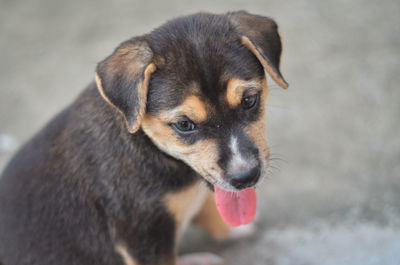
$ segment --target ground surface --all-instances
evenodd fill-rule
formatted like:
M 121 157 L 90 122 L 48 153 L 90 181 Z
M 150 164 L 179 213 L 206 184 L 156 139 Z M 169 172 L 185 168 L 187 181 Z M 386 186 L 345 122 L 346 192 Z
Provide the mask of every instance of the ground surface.
M 118 0 L 108 1 L 0 0 L 0 168 L 2 168 L 15 150 L 47 121 L 76 97 L 86 84 L 92 80 L 95 64 L 109 54 L 118 43 L 132 36 L 146 32 L 170 18 L 201 10 L 217 12 L 242 9 L 274 17 L 279 23 L 284 41 L 282 72 L 291 85 L 287 92 L 273 85 L 268 106 L 268 137 L 274 158 L 273 165 L 277 168 L 258 190 L 260 194 L 257 237 L 239 243 L 220 245 L 213 244 L 197 230 L 193 229 L 185 242 L 184 251 L 210 250 L 225 257 L 230 265 L 342 265 L 400 265 L 400 116 L 400 59 L 400 2 L 396 0 L 377 1 L 353 0 L 302 0 L 298 1 L 240 0 L 225 1 L 205 0 L 190 3 L 186 1 L 138 1 Z

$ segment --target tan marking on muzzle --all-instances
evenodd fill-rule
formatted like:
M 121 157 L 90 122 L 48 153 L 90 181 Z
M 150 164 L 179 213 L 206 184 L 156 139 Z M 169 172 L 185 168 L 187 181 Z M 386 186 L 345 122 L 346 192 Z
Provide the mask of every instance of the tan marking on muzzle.
M 218 148 L 216 140 L 212 139 L 208 139 L 200 140 L 191 145 L 186 144 L 180 140 L 177 132 L 171 128 L 168 124 L 171 120 L 165 120 L 166 116 L 168 116 L 165 112 L 161 112 L 158 118 L 149 114 L 145 115 L 142 122 L 142 129 L 159 149 L 176 158 L 183 161 L 195 170 L 199 174 L 212 183 L 222 180 L 222 171 L 217 162 L 219 158 Z

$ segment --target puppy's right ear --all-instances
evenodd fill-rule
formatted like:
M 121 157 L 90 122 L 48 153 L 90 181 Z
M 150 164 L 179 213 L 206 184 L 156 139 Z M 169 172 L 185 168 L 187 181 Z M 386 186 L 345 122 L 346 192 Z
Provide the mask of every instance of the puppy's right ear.
M 236 12 L 228 13 L 228 17 L 238 32 L 241 37 L 242 44 L 248 48 L 257 58 L 276 83 L 284 89 L 288 89 L 288 84 L 283 77 L 279 69 L 280 59 L 282 47 L 277 25 L 273 20 L 267 17 L 251 14 L 244 11 L 238 11 Z
M 143 38 L 134 38 L 123 43 L 108 57 L 99 63 L 96 69 L 96 81 L 99 92 L 105 101 L 117 109 L 125 118 L 129 133 L 135 133 L 140 127 L 142 118 L 145 113 L 148 87 L 151 74 L 156 70 L 156 65 L 152 63 L 153 57 L 153 53 L 148 44 Z

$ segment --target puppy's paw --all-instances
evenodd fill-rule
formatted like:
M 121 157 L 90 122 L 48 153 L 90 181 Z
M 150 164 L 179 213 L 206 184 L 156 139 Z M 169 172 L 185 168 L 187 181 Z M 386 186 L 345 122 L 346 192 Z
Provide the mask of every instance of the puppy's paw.
M 211 253 L 195 253 L 191 254 L 187 254 L 179 257 L 177 265 L 225 265 L 224 260 L 218 256 Z
M 252 224 L 244 225 L 240 226 L 231 228 L 231 230 L 230 232 L 225 239 L 225 240 L 230 241 L 232 240 L 233 241 L 248 238 L 254 236 L 256 231 L 256 227 L 255 225 L 251 223 Z

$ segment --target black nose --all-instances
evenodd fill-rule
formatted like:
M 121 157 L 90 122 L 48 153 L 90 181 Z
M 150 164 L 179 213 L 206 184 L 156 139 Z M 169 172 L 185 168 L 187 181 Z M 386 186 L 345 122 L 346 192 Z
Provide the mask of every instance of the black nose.
M 231 185 L 238 189 L 243 189 L 249 187 L 250 187 L 256 184 L 260 176 L 260 171 L 259 167 L 255 167 L 250 170 L 242 172 L 240 172 L 236 174 L 231 177 Z

